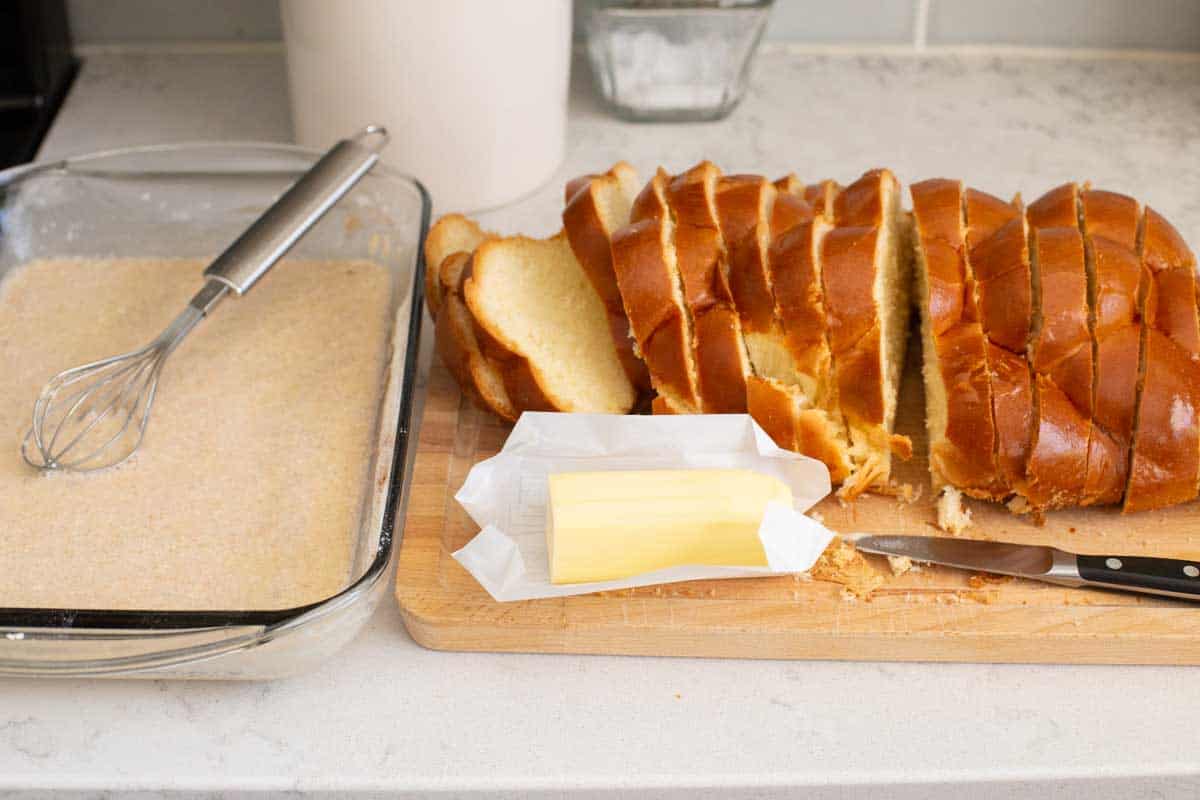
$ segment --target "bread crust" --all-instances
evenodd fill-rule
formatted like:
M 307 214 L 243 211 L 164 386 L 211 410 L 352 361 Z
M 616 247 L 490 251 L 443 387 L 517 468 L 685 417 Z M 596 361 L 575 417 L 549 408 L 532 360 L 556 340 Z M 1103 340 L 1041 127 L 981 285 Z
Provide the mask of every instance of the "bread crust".
M 1200 433 L 1197 429 L 1200 415 L 1200 336 L 1197 319 L 1195 258 L 1175 228 L 1152 209 L 1145 208 L 1142 225 L 1142 263 L 1147 277 L 1147 291 L 1143 299 L 1144 317 L 1141 368 L 1143 378 L 1137 411 L 1130 472 L 1124 507 L 1126 512 L 1158 508 L 1195 499 L 1200 478 Z
M 475 335 L 481 352 L 500 374 L 511 404 L 517 415 L 524 411 L 572 411 L 567 403 L 552 397 L 544 388 L 544 382 L 538 368 L 519 352 L 515 343 L 505 340 L 504 332 L 490 325 L 480 311 L 478 295 L 478 278 L 488 261 L 489 251 L 493 248 L 505 246 L 515 240 L 533 241 L 526 237 L 518 236 L 505 239 L 488 239 L 477 248 L 462 274 L 462 295 L 473 319 Z M 559 233 L 550 240 L 562 239 L 563 235 Z
M 910 452 L 908 444 L 891 434 L 887 410 L 881 318 L 874 294 L 880 255 L 880 239 L 883 226 L 900 222 L 886 220 L 885 192 L 899 192 L 898 183 L 888 170 L 871 170 L 838 194 L 833 203 L 834 228 L 822 239 L 819 254 L 821 277 L 837 401 L 850 432 L 855 464 L 855 474 L 843 485 L 842 496 L 851 498 L 872 486 L 882 485 L 889 479 L 891 455 Z M 897 249 L 903 258 L 903 243 L 897 242 Z M 907 334 L 907 324 L 897 335 Z
M 519 416 L 511 401 L 501 373 L 481 350 L 474 318 L 461 296 L 462 284 L 468 272 L 471 255 L 465 252 L 457 252 L 445 258 L 438 272 L 442 301 L 442 311 L 435 320 L 435 347 L 442 361 L 454 377 L 464 394 L 480 406 L 511 422 Z
M 436 318 L 442 305 L 443 288 L 439 281 L 439 273 L 444 260 L 455 252 L 472 252 L 485 240 L 496 238 L 497 234 L 483 229 L 475 222 L 460 214 L 447 214 L 439 218 L 431 227 L 426 237 L 423 247 L 425 270 L 424 278 L 426 303 L 431 315 Z
M 768 208 L 773 208 L 778 190 L 761 176 L 745 175 L 722 176 L 717 184 L 716 200 L 722 236 L 728 255 L 729 284 L 734 306 L 737 310 L 744 333 L 775 334 L 777 330 L 764 248 L 770 237 Z
M 1086 189 L 1079 195 L 1079 216 L 1092 288 L 1091 295 L 1094 372 L 1092 404 L 1092 426 L 1087 472 L 1082 500 L 1084 506 L 1122 503 L 1128 482 L 1130 454 L 1136 410 L 1141 331 L 1141 313 L 1138 306 L 1144 273 L 1137 252 L 1137 234 L 1141 212 L 1139 203 L 1131 197 L 1110 192 Z
M 566 185 L 567 201 L 562 214 L 563 229 L 575 255 L 604 304 L 609 318 L 610 335 L 624 370 L 640 396 L 646 396 L 650 390 L 650 375 L 645 365 L 635 352 L 634 343 L 617 284 L 613 263 L 611 240 L 616 229 L 627 223 L 629 219 L 609 220 L 605 218 L 602 194 L 608 193 L 612 200 L 631 206 L 635 194 L 626 194 L 632 168 L 624 162 L 620 162 L 604 174 L 580 176 Z
M 927 374 L 927 380 L 941 380 L 946 400 L 946 425 L 940 441 L 935 441 L 931 430 L 929 460 L 934 489 L 949 483 L 976 496 L 997 498 L 1005 495 L 998 477 L 994 415 L 987 363 L 986 339 L 975 312 L 974 288 L 967 268 L 963 211 L 963 189 L 961 181 L 933 179 L 911 186 L 916 244 L 924 255 L 927 296 L 920 299 L 936 352 L 926 354 L 925 370 L 936 370 L 936 374 Z M 927 361 L 936 358 L 936 366 Z
M 1078 228 L 1078 210 L 1077 206 L 1078 186 L 1073 183 L 1066 183 L 1050 190 L 1028 205 L 1026 212 L 1029 227 L 1036 229 L 1063 228 Z
M 831 361 L 828 325 L 817 258 L 821 244 L 832 225 L 823 216 L 809 222 L 801 223 L 775 237 L 769 251 L 768 268 L 773 289 L 775 313 L 783 324 L 787 349 L 802 386 L 815 404 L 839 415 L 831 377 Z
M 667 176 L 660 170 L 636 198 L 632 207 L 630 224 L 615 232 L 612 239 L 613 265 L 624 308 L 641 355 L 648 369 L 655 392 L 681 411 L 693 413 L 701 409 L 696 387 L 695 357 L 691 345 L 691 319 L 685 304 L 675 263 L 672 224 L 665 196 Z
M 966 225 L 967 264 L 975 282 L 975 300 L 982 330 L 987 341 L 985 350 L 994 421 L 998 493 L 1015 490 L 1023 481 L 1032 437 L 1033 414 L 1033 394 L 1030 371 L 1025 355 L 1032 324 L 1032 283 L 1025 218 L 1018 200 L 1010 203 L 978 190 L 966 189 L 963 194 Z
M 1200 460 L 1197 448 L 1197 406 L 1196 391 L 1200 381 L 1195 362 L 1187 351 L 1158 330 L 1146 325 L 1143 349 L 1144 381 L 1138 405 L 1138 419 L 1134 440 L 1128 488 L 1123 509 L 1127 512 L 1149 510 L 1190 501 L 1197 496 L 1196 475 Z
M 830 480 L 836 484 L 844 482 L 850 476 L 851 468 L 845 442 L 831 435 L 829 416 L 818 409 L 809 407 L 797 387 L 790 387 L 773 380 L 751 375 L 747 380 L 747 400 L 750 414 L 780 447 L 817 459 L 826 465 L 830 472 Z
M 1074 183 L 1051 191 L 1048 205 L 1043 197 L 1030 208 L 1042 204 L 1041 214 L 1029 213 L 1030 245 L 1035 271 L 1035 308 L 1041 311 L 1030 344 L 1030 361 L 1035 374 L 1035 423 L 1023 494 L 1035 509 L 1051 509 L 1081 504 L 1086 482 L 1092 411 L 1092 352 L 1088 321 L 1087 281 L 1083 240 L 1076 223 Z M 1072 210 L 1070 227 L 1037 228 L 1034 219 L 1066 221 L 1066 212 L 1060 209 L 1069 202 Z
M 666 187 L 666 197 L 674 223 L 674 246 L 686 304 L 693 323 L 693 339 L 700 410 L 706 413 L 746 413 L 746 377 L 751 371 L 728 277 L 727 257 L 718 216 L 716 193 L 720 172 L 711 162 L 702 162 L 672 179 Z

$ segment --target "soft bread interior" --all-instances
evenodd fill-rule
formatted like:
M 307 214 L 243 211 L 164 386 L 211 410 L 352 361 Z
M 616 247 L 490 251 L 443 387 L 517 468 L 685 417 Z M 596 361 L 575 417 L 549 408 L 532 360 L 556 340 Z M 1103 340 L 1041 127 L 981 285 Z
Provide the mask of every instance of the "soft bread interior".
M 612 346 L 605 309 L 574 256 L 565 237 L 560 235 L 544 240 L 515 237 L 485 243 L 476 253 L 472 276 L 466 282 L 465 293 L 470 310 L 491 335 L 528 360 L 543 391 L 561 411 L 626 413 L 633 407 L 635 392 Z
M 912 230 L 912 216 L 901 211 L 898 185 L 893 181 L 884 181 L 884 220 L 878 245 L 880 255 L 876 261 L 882 266 L 877 275 L 875 298 L 879 309 L 884 363 L 884 402 L 885 428 L 889 434 L 893 433 L 899 388 L 905 359 L 911 299 L 912 248 L 908 245 Z
M 947 394 L 938 357 L 931 315 L 929 274 L 924 248 L 919 245 L 914 235 L 913 251 L 916 289 L 918 294 L 920 313 L 920 329 L 922 345 L 922 372 L 925 388 L 926 410 L 926 424 L 929 444 L 931 476 L 934 491 L 939 489 L 948 482 L 938 466 L 938 460 L 931 456 L 945 444 L 948 421 Z

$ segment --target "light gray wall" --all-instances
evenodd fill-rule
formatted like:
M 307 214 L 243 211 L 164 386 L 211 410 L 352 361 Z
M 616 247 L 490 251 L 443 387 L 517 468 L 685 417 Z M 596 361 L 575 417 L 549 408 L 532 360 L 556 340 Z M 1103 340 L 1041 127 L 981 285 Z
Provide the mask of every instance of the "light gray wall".
M 931 45 L 1004 44 L 1031 46 L 1200 50 L 1200 0 L 929 0 L 922 15 L 922 0 L 777 0 L 767 32 L 768 40 L 819 43 L 857 43 L 913 45 L 923 38 Z M 202 40 L 235 41 L 272 41 L 280 38 L 278 0 L 67 0 L 75 40 L 82 44 Z M 605 0 L 575 0 L 577 31 L 588 10 Z M 433 2 L 437 0 L 393 0 L 397 2 Z

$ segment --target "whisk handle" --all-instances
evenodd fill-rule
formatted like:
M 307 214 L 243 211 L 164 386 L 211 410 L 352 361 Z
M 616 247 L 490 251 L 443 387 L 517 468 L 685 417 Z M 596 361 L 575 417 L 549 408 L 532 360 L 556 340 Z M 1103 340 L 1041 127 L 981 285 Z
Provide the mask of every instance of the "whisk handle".
M 211 263 L 204 273 L 206 278 L 221 282 L 240 295 L 247 291 L 340 199 L 373 167 L 389 137 L 382 126 L 368 126 L 352 138 L 340 141 L 327 152 L 227 249 Z

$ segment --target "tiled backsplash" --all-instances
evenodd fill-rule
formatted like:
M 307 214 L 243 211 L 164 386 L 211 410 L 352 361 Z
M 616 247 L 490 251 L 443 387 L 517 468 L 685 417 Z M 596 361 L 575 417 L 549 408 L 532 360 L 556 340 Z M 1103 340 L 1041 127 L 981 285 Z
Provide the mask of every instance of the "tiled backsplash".
M 1200 51 L 1200 0 L 833 0 L 777 0 L 766 36 L 773 41 L 812 43 L 866 43 L 904 46 L 1000 44 L 1043 47 L 1133 48 Z M 68 0 L 75 40 L 83 44 L 167 41 L 272 41 L 280 38 L 278 0 Z M 588 9 L 605 0 L 574 0 L 577 32 Z M 431 2 L 435 0 L 392 0 L 396 2 Z

